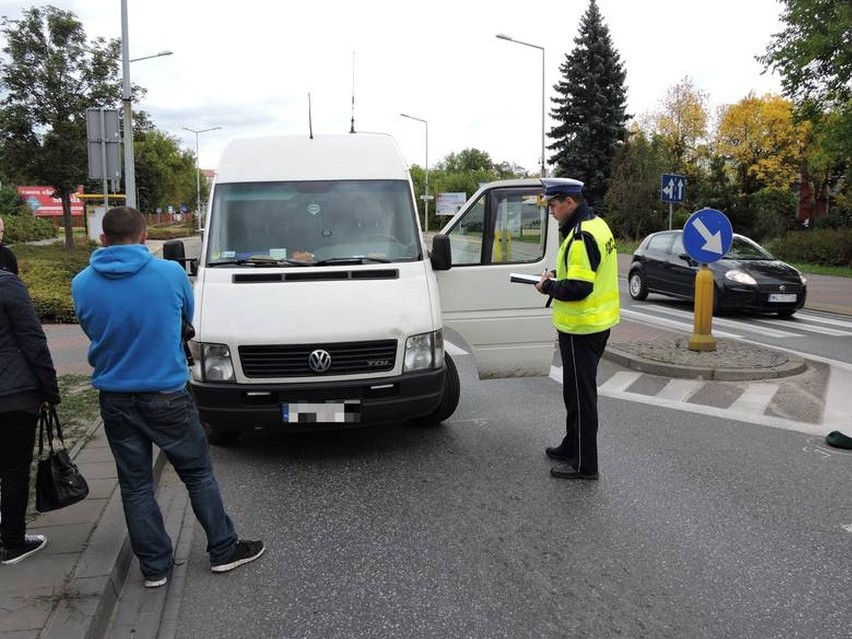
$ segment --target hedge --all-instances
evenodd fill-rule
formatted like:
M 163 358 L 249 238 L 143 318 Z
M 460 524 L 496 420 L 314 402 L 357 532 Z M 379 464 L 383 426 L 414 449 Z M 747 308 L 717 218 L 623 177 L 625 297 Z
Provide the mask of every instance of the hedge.
M 777 258 L 789 262 L 817 264 L 827 266 L 852 267 L 852 230 L 848 229 L 841 230 L 820 230 L 794 231 L 788 232 L 785 236 L 766 243 L 766 248 Z
M 79 241 L 72 251 L 67 251 L 62 242 L 47 246 L 18 245 L 13 249 L 17 257 L 21 279 L 25 282 L 32 298 L 38 315 L 44 322 L 59 323 L 77 323 L 70 291 L 70 281 L 76 274 L 87 266 L 94 247 L 86 241 Z
M 31 212 L 27 212 L 16 215 L 8 215 L 3 218 L 5 228 L 4 243 L 9 244 L 17 244 L 37 240 L 55 238 L 57 234 L 57 230 L 53 223 L 46 219 L 36 218 Z

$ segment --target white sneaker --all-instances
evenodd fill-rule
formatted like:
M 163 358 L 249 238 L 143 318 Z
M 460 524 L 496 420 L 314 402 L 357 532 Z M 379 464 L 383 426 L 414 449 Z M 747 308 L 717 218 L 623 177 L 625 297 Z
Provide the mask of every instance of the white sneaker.
M 16 548 L 4 548 L 0 554 L 1 557 L 0 564 L 5 565 L 17 564 L 46 546 L 47 542 L 47 538 L 43 535 L 39 534 L 26 534 L 22 545 Z

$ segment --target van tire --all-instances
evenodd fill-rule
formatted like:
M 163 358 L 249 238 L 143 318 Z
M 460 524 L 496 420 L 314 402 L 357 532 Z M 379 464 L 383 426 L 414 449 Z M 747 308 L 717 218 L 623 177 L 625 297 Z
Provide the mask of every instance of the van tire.
M 460 398 L 460 383 L 457 368 L 451 357 L 445 353 L 444 360 L 444 367 L 445 371 L 443 396 L 439 405 L 435 411 L 429 415 L 412 420 L 414 424 L 420 426 L 435 426 L 448 419 L 452 416 L 458 405 Z
M 242 432 L 238 430 L 219 429 L 210 427 L 207 423 L 202 423 L 203 426 L 206 433 L 208 442 L 212 445 L 227 445 L 236 443 Z

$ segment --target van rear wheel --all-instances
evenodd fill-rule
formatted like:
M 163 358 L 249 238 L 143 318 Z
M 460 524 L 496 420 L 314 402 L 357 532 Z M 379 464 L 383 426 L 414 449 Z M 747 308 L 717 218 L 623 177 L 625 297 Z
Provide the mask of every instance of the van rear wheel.
M 412 423 L 419 426 L 435 426 L 450 418 L 457 408 L 460 398 L 460 383 L 457 369 L 455 363 L 449 355 L 445 354 L 444 364 L 445 372 L 443 396 L 439 405 L 435 411 L 429 415 L 415 419 Z

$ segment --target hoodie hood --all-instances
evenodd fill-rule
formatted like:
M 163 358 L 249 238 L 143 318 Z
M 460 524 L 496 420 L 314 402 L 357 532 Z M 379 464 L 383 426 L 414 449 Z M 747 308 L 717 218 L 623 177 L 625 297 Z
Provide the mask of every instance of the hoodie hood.
M 154 257 L 145 245 L 138 244 L 131 245 L 118 245 L 97 249 L 90 258 L 90 265 L 99 275 L 112 279 L 121 279 L 134 274 L 144 267 Z

